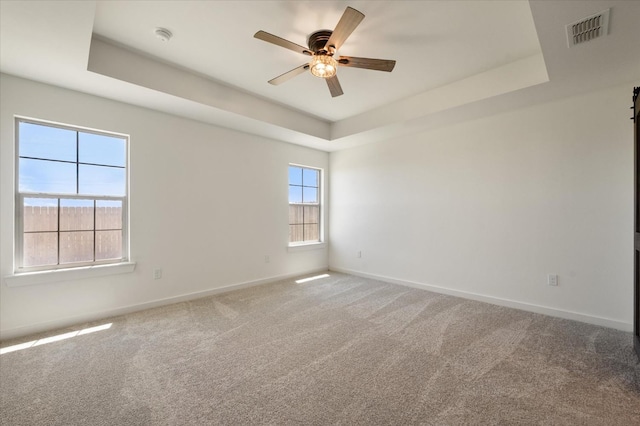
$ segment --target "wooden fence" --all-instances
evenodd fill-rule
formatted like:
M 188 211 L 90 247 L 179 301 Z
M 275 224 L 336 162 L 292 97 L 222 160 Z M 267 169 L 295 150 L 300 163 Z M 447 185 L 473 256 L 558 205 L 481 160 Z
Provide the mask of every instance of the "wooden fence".
M 319 239 L 319 206 L 315 205 L 289 204 L 289 242 L 318 241 Z
M 122 207 L 71 207 L 25 206 L 23 210 L 24 237 L 23 244 L 23 266 L 34 266 L 62 264 L 99 260 L 117 259 L 122 257 Z

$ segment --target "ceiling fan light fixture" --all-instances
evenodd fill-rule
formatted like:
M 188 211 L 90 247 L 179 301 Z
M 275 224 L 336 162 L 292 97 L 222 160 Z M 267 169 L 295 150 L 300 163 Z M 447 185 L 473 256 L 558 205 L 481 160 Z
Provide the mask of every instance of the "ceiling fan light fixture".
M 323 54 L 315 54 L 310 64 L 310 70 L 313 75 L 317 77 L 324 78 L 330 78 L 336 75 L 337 67 L 337 62 L 332 56 Z

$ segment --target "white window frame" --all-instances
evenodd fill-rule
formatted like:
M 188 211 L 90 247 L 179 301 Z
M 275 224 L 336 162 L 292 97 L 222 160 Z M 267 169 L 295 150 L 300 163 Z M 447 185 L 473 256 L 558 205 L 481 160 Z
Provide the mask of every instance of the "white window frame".
M 318 218 L 319 222 L 318 227 L 319 239 L 316 241 L 306 241 L 294 242 L 288 241 L 288 246 L 289 250 L 301 250 L 315 248 L 322 248 L 325 246 L 324 229 L 324 171 L 322 168 L 300 164 L 294 163 L 289 163 L 287 167 L 287 200 L 289 191 L 290 184 L 288 175 L 288 171 L 290 166 L 306 169 L 314 170 L 319 172 L 318 181 Z M 297 203 L 292 203 L 288 202 L 288 206 L 292 204 L 299 204 Z M 314 204 L 306 204 L 310 206 Z M 290 225 L 289 221 L 286 222 Z
M 114 132 L 92 129 L 73 125 L 57 123 L 44 120 L 15 116 L 15 207 L 14 274 L 22 274 L 34 272 L 58 272 L 66 270 L 98 266 L 120 265 L 124 264 L 133 265 L 129 261 L 129 184 L 130 168 L 129 153 L 130 139 L 129 135 Z M 63 129 L 81 133 L 86 133 L 119 138 L 125 140 L 125 196 L 84 195 L 76 194 L 52 193 L 20 192 L 19 188 L 20 158 L 20 137 L 19 133 L 20 123 L 26 123 Z M 24 230 L 23 215 L 24 198 L 78 199 L 99 201 L 104 200 L 114 200 L 122 202 L 122 257 L 115 259 L 48 265 L 23 267 Z M 93 232 L 97 231 L 94 224 Z M 55 232 L 60 233 L 60 228 Z M 129 268 L 125 271 L 129 273 Z M 60 254 L 58 249 L 58 258 Z

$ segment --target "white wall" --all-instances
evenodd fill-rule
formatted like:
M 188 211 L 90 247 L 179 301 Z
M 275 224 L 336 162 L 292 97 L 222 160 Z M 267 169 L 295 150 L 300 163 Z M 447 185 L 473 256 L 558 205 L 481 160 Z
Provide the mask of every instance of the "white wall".
M 631 84 L 402 138 L 331 153 L 331 216 L 330 268 L 423 287 L 436 286 L 436 290 L 629 330 L 632 324 L 633 262 L 633 132 L 630 109 Z M 559 275 L 559 287 L 549 287 L 546 282 L 548 273 Z
M 138 263 L 134 273 L 21 287 L 0 286 L 0 336 L 6 338 L 147 306 L 163 299 L 174 300 L 183 296 L 241 283 L 254 282 L 325 269 L 328 265 L 328 248 L 288 253 L 288 177 L 287 166 L 290 162 L 328 169 L 328 153 L 258 137 L 2 74 L 0 84 L 0 273 L 3 277 L 13 272 L 14 183 L 14 155 L 13 116 L 18 115 L 131 135 L 130 152 L 131 259 Z M 163 279 L 153 280 L 154 268 L 163 269 Z M 270 263 L 265 263 L 265 255 L 270 256 Z

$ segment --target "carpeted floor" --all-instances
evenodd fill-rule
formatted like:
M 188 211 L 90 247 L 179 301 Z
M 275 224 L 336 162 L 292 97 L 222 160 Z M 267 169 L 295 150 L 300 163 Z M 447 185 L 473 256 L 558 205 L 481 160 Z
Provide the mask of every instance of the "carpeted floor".
M 331 272 L 329 277 L 298 284 L 291 280 L 154 309 L 19 340 L 2 342 L 3 349 L 26 341 L 30 347 L 0 355 L 1 425 L 152 425 L 333 424 L 356 425 L 395 424 L 464 425 L 468 424 L 623 425 L 640 424 L 640 368 L 632 348 L 631 333 L 584 324 Z M 49 343 L 41 339 L 63 333 L 69 338 Z M 111 322 L 109 329 L 90 329 Z

